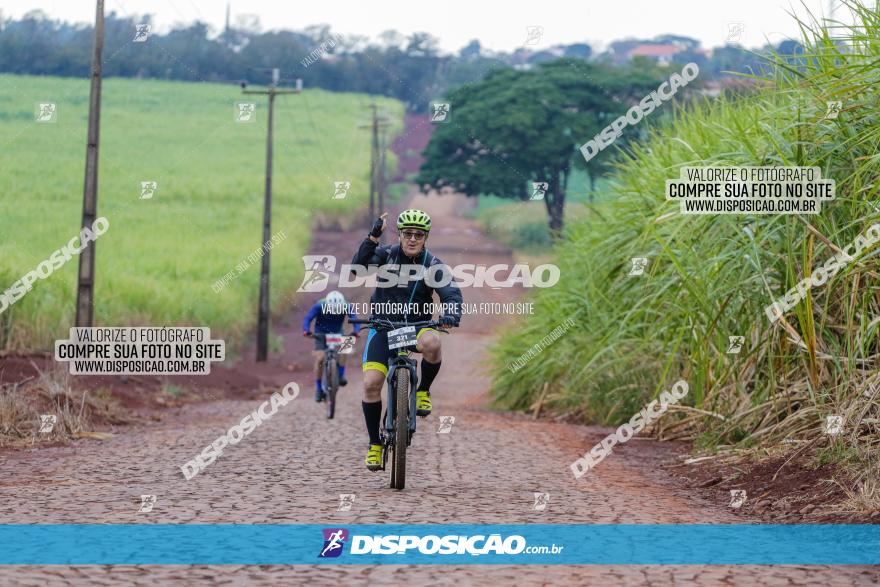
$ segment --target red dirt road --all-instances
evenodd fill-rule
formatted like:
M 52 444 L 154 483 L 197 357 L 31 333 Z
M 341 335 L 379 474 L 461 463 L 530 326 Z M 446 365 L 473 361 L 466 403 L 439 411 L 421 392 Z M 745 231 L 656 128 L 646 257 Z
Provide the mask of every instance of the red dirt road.
M 388 488 L 388 472 L 369 473 L 362 464 L 367 444 L 360 405 L 360 375 L 357 360 L 349 371 L 349 385 L 341 391 L 337 419 L 328 422 L 312 397 L 312 377 L 308 372 L 310 342 L 299 335 L 299 321 L 315 295 L 297 298 L 295 308 L 274 326 L 284 336 L 285 351 L 259 367 L 246 360 L 235 368 L 265 385 L 260 398 L 294 380 L 302 387 L 301 395 L 189 482 L 178 468 L 260 403 L 253 397 L 190 405 L 173 410 L 159 423 L 121 428 L 114 438 L 104 441 L 81 441 L 69 446 L 1 453 L 0 523 L 320 523 L 328 525 L 378 523 L 742 523 L 721 503 L 707 501 L 682 488 L 658 466 L 681 447 L 638 439 L 618 449 L 583 480 L 575 481 L 568 464 L 608 433 L 608 429 L 561 424 L 491 411 L 484 406 L 490 380 L 481 365 L 500 321 L 492 316 L 467 317 L 462 327 L 444 339 L 443 368 L 435 386 L 435 414 L 421 421 L 408 456 L 407 488 L 401 493 Z M 1 567 L 0 585 L 293 585 L 297 584 L 524 585 L 867 585 L 880 581 L 878 568 L 847 566 L 430 566 L 103 566 Z M 512 262 L 508 251 L 486 240 L 474 223 L 462 218 L 463 198 L 417 197 L 413 205 L 426 209 L 435 220 L 429 247 L 448 263 Z M 330 253 L 347 263 L 360 234 L 317 234 L 311 252 Z M 465 289 L 465 302 L 509 301 L 518 298 L 517 290 Z M 142 493 L 158 496 L 150 513 L 138 513 Z M 551 500 L 543 512 L 534 509 L 534 492 L 548 493 Z M 340 493 L 357 495 L 350 511 L 339 511 Z M 450 433 L 437 433 L 441 416 L 456 417 Z M 366 301 L 367 292 L 363 291 L 353 301 Z

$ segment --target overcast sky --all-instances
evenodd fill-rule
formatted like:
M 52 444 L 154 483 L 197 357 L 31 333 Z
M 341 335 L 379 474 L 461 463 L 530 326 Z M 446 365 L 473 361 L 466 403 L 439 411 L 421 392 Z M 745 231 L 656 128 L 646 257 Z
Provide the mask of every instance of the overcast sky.
M 264 0 L 231 1 L 232 16 L 256 13 L 266 29 L 301 29 L 312 24 L 329 24 L 336 33 L 375 36 L 386 29 L 396 29 L 403 33 L 426 31 L 439 38 L 442 50 L 455 52 L 474 38 L 490 49 L 508 51 L 524 45 L 530 25 L 543 27 L 543 36 L 530 48 L 584 42 L 601 47 L 614 40 L 629 37 L 649 38 L 664 32 L 698 38 L 706 48 L 725 44 L 731 23 L 743 23 L 740 43 L 749 47 L 762 46 L 768 38 L 774 44 L 786 38 L 797 38 L 797 27 L 789 12 L 806 14 L 799 0 L 738 0 L 734 2 L 715 0 L 537 0 L 512 2 L 499 0 L 326 0 L 314 1 Z M 123 15 L 153 14 L 159 32 L 175 24 L 201 19 L 221 30 L 225 19 L 226 2 L 222 0 L 105 0 L 107 12 L 116 11 Z M 58 19 L 81 22 L 93 22 L 95 1 L 91 0 L 1 0 L 3 16 L 18 17 L 31 9 L 40 9 Z M 824 14 L 833 0 L 803 0 L 816 16 Z

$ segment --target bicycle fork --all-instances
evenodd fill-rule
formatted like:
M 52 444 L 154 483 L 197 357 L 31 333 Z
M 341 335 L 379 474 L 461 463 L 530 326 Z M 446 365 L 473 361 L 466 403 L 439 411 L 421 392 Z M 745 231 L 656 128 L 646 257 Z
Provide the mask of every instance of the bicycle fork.
M 387 389 L 385 426 L 386 438 L 390 441 L 394 435 L 394 425 L 396 417 L 396 407 L 395 396 L 396 392 L 395 377 L 397 370 L 403 368 L 408 370 L 410 374 L 410 383 L 408 403 L 411 416 L 408 422 L 409 433 L 408 440 L 411 440 L 416 428 L 416 391 L 418 382 L 416 363 L 413 359 L 398 357 L 389 364 L 389 372 L 387 378 Z

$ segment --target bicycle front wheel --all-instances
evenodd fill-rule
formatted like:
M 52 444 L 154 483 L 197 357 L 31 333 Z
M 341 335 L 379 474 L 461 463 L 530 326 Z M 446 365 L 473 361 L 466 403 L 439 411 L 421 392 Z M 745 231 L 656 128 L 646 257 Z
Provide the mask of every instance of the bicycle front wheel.
M 334 418 L 337 392 L 339 387 L 339 380 L 337 362 L 335 359 L 331 359 L 326 362 L 326 369 L 325 373 L 327 398 L 326 399 L 326 417 L 330 419 Z
M 409 429 L 409 412 L 410 372 L 406 369 L 397 369 L 395 373 L 395 418 L 394 441 L 392 448 L 392 471 L 391 488 L 402 490 L 405 485 L 406 463 L 406 453 Z

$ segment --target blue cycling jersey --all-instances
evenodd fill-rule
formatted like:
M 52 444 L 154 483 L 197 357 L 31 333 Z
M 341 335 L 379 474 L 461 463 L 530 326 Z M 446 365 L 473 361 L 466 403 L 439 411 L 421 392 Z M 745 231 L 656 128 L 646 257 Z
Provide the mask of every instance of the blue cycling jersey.
M 339 333 L 343 332 L 343 324 L 347 316 L 351 321 L 357 318 L 353 312 L 337 313 L 326 312 L 325 299 L 322 299 L 315 303 L 303 319 L 302 330 L 305 332 L 311 330 L 311 322 L 315 321 L 314 333 Z M 360 332 L 360 324 L 352 324 L 354 332 Z

